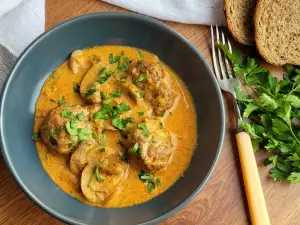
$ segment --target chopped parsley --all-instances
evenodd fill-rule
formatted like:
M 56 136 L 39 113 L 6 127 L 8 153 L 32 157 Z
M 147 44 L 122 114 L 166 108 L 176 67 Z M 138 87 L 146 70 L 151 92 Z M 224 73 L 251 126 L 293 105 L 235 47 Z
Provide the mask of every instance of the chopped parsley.
M 103 75 L 105 76 L 102 76 L 96 79 L 96 81 L 100 84 L 104 84 L 111 76 L 112 72 L 107 72 Z
M 154 177 L 154 175 L 149 173 L 144 172 L 146 171 L 141 170 L 141 171 L 138 176 L 139 176 L 139 178 L 142 182 L 146 183 L 146 186 L 150 194 L 158 185 L 159 187 L 161 183 L 159 179 Z
M 79 113 L 75 115 L 69 111 L 65 108 L 61 111 L 61 115 L 63 118 L 67 118 L 73 120 L 84 120 L 85 117 L 84 116 L 83 112 Z
M 166 111 L 164 109 L 162 112 L 161 110 L 160 116 L 163 117 L 165 115 Z
M 129 122 L 130 123 L 131 123 L 135 120 L 132 118 L 126 118 L 122 119 L 114 118 L 112 120 L 113 127 L 114 126 L 119 129 L 122 130 L 124 130 Z
M 144 112 L 138 112 L 138 116 L 142 117 L 144 114 Z
M 36 132 L 34 132 L 32 136 L 32 140 L 36 141 L 40 140 L 40 131 Z
M 117 55 L 119 56 L 113 56 L 112 52 L 110 55 L 109 53 L 109 63 L 112 64 L 116 63 L 120 61 L 121 56 Z
M 140 123 L 136 126 L 141 129 L 142 129 L 143 133 L 142 131 L 143 135 L 143 136 L 148 137 L 149 135 L 149 131 L 146 124 L 144 123 Z
M 119 97 L 121 94 L 121 90 L 118 88 L 117 90 L 110 93 L 110 96 L 113 97 Z
M 92 131 L 88 129 L 82 128 L 78 128 L 78 124 L 71 120 L 72 121 L 67 121 L 66 126 L 66 128 L 68 132 L 71 136 L 76 136 L 78 137 L 78 141 L 82 141 L 87 139 L 88 137 L 88 135 L 92 134 Z
M 138 143 L 135 143 L 134 145 L 129 151 L 136 154 L 138 158 L 141 158 L 142 152 L 140 148 L 139 147 Z
M 104 161 L 103 159 L 98 165 L 96 165 L 94 174 L 96 178 L 98 181 L 103 183 L 104 181 L 104 180 L 100 175 L 100 174 L 99 170 Z
M 97 91 L 96 88 L 93 88 L 89 90 L 85 93 L 85 97 L 90 97 L 88 96 L 95 95 L 93 94 Z
M 136 56 L 138 61 L 143 61 L 144 59 L 143 53 L 138 49 L 137 54 Z
M 137 96 L 138 98 L 142 98 L 143 96 L 143 92 L 139 91 L 138 93 L 137 91 Z
M 66 104 L 66 100 L 64 96 L 62 96 L 60 100 L 58 102 L 58 107 L 59 107 L 64 104 Z
M 80 93 L 80 87 L 77 83 L 73 83 L 73 91 L 75 94 Z
M 144 80 L 148 77 L 147 76 L 146 74 L 140 74 L 137 79 L 134 80 L 134 82 L 137 86 L 138 85 Z
M 52 132 L 50 132 L 50 142 L 52 146 L 57 146 L 57 142 L 56 138 Z
M 103 100 L 107 99 L 106 98 L 106 93 L 103 91 L 100 92 L 101 98 Z

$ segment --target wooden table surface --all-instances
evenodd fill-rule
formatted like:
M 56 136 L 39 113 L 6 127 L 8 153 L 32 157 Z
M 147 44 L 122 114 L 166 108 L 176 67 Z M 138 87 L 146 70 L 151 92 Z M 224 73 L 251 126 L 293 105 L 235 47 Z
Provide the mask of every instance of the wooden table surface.
M 159 225 L 193 225 L 197 224 L 206 225 L 239 225 L 250 224 L 246 200 L 243 188 L 243 184 L 235 141 L 234 137 L 230 134 L 229 130 L 230 124 L 234 124 L 234 113 L 230 96 L 224 95 L 224 99 L 227 113 L 227 126 L 225 139 L 222 151 L 215 170 L 211 178 L 205 187 L 192 202 L 191 202 L 181 211 Z M 45 225 L 52 224 L 58 225 L 63 223 L 47 214 L 32 202 L 22 191 L 13 179 L 6 166 L 2 157 L 0 155 L 0 224 L 16 224 L 29 225 L 41 224 Z M 265 152 L 261 152 L 256 155 L 259 168 L 259 172 L 272 225 L 295 225 L 300 224 L 300 185 L 293 185 L 286 183 L 275 183 L 268 176 L 268 168 L 261 167 Z M 46 0 L 46 29 L 50 28 L 56 24 L 70 18 L 91 12 L 106 11 L 125 11 L 125 10 L 102 2 L 98 0 Z M 172 22 L 165 22 L 167 24 L 180 33 L 196 46 L 205 58 L 211 63 L 211 59 L 209 41 L 209 28 L 206 26 L 181 24 Z

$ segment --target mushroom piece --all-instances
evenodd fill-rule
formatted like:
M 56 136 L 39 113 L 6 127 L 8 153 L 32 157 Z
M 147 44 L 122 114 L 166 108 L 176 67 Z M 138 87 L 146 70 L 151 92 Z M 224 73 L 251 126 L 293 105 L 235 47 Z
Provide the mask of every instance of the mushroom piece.
M 122 180 L 127 179 L 129 164 L 123 161 L 117 151 L 111 148 L 106 148 L 105 155 L 101 160 L 97 160 L 89 162 L 82 172 L 81 179 L 81 189 L 84 195 L 88 201 L 95 203 L 103 202 L 107 200 L 110 196 L 116 189 Z

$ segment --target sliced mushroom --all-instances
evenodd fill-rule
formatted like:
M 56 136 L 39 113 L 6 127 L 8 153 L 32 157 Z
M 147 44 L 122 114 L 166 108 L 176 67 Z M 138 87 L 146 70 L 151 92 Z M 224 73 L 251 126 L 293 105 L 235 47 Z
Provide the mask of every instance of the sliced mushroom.
M 110 196 L 117 188 L 121 181 L 127 178 L 128 171 L 129 165 L 123 161 L 116 150 L 110 148 L 106 148 L 106 156 L 102 160 L 92 161 L 86 166 L 82 172 L 81 181 L 81 188 L 84 195 L 90 202 L 97 203 L 102 202 L 107 200 Z

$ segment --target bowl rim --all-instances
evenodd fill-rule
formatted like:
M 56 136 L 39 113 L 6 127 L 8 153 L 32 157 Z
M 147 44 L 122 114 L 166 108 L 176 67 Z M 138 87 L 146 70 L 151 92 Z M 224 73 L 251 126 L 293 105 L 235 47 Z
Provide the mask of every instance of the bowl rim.
M 3 132 L 3 119 L 4 101 L 13 76 L 20 63 L 32 49 L 36 45 L 45 37 L 59 29 L 63 29 L 67 25 L 79 21 L 79 20 L 102 16 L 116 16 L 126 18 L 131 18 L 141 20 L 159 27 L 166 30 L 178 38 L 191 48 L 203 62 L 208 72 L 211 76 L 219 102 L 221 111 L 221 131 L 219 135 L 219 141 L 216 154 L 209 170 L 202 182 L 197 187 L 194 192 L 190 194 L 191 195 L 168 212 L 156 218 L 141 223 L 138 225 L 146 225 L 155 224 L 169 218 L 177 212 L 185 207 L 199 193 L 209 180 L 215 168 L 222 149 L 225 131 L 225 115 L 224 104 L 220 88 L 219 87 L 217 81 L 206 60 L 201 54 L 197 48 L 184 37 L 176 31 L 164 23 L 158 20 L 148 16 L 140 14 L 128 12 L 93 12 L 66 20 L 52 27 L 41 34 L 32 41 L 25 49 L 17 59 L 6 80 L 3 86 L 0 98 L 0 144 L 2 155 L 9 170 L 16 182 L 23 191 L 37 206 L 41 208 L 50 215 L 68 224 L 84 225 L 86 224 L 69 217 L 49 208 L 48 206 L 35 197 L 33 193 L 21 182 L 17 172 L 11 163 L 11 159 L 7 153 L 6 146 L 4 139 L 5 136 Z

